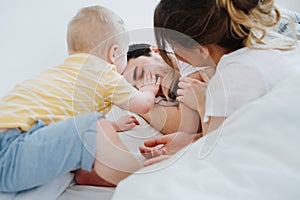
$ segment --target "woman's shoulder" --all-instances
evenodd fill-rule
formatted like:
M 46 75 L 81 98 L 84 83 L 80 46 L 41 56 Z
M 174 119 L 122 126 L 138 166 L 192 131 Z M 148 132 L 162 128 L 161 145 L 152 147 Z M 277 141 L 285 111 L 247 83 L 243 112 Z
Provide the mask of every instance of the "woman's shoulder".
M 261 67 L 263 65 L 272 64 L 276 65 L 278 63 L 282 63 L 282 61 L 289 58 L 290 57 L 295 57 L 299 51 L 295 50 L 283 51 L 275 49 L 259 49 L 245 47 L 243 48 L 230 53 L 223 56 L 218 64 L 220 68 L 219 69 L 226 67 L 238 65 L 241 67 L 246 66 L 244 67 L 255 66 L 259 66 Z
M 222 58 L 217 69 L 217 73 L 220 73 L 224 79 L 227 77 L 231 78 L 234 77 L 238 80 L 242 80 L 246 77 L 259 78 L 261 78 L 265 83 L 271 87 L 274 84 L 279 81 L 284 77 L 288 77 L 289 76 L 297 71 L 300 71 L 300 49 L 298 48 L 291 50 L 285 51 L 274 49 L 256 49 L 244 48 L 237 51 L 227 55 Z M 244 76 L 240 79 L 237 77 Z

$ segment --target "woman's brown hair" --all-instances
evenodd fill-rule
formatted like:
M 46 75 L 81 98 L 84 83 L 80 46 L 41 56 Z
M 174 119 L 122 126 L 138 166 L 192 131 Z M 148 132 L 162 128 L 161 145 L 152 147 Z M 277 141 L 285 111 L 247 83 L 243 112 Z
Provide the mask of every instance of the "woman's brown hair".
M 161 0 L 155 10 L 154 17 L 155 35 L 158 47 L 161 49 L 166 49 L 168 45 L 166 41 L 173 41 L 182 46 L 189 48 L 198 45 L 207 45 L 212 44 L 217 45 L 227 50 L 232 51 L 239 49 L 245 46 L 252 48 L 256 44 L 267 44 L 264 40 L 267 33 L 267 29 L 276 25 L 280 19 L 280 13 L 274 5 L 274 0 L 186 0 Z M 162 56 L 169 65 L 171 60 L 162 51 Z M 292 45 L 286 48 L 291 48 Z M 277 48 L 285 49 L 280 47 Z
M 176 71 L 173 69 L 166 74 L 162 80 L 162 85 L 161 83 L 162 91 L 162 92 L 168 101 L 175 101 L 177 97 L 177 91 L 179 82 L 180 74 Z

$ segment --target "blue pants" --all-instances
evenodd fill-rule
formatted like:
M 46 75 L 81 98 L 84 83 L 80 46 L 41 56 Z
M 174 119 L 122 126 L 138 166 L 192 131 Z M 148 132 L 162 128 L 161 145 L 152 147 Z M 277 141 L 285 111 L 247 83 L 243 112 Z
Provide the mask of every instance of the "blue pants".
M 46 183 L 70 171 L 80 168 L 87 170 L 91 170 L 94 162 L 94 157 L 96 149 L 96 134 L 97 130 L 96 123 L 97 119 L 104 117 L 98 113 L 88 113 L 90 114 L 79 115 L 75 117 L 59 122 L 53 124 L 47 125 L 41 121 L 37 121 L 35 125 L 27 133 L 22 133 L 17 129 L 11 129 L 0 134 L 0 192 L 16 192 L 33 188 Z

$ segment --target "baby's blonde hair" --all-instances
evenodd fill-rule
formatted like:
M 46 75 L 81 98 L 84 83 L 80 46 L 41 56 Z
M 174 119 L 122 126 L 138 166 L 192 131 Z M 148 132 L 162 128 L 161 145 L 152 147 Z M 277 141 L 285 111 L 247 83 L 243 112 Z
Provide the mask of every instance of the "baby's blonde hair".
M 90 53 L 96 49 L 94 48 L 99 48 L 97 53 L 104 54 L 112 44 L 122 44 L 129 41 L 127 34 L 123 34 L 126 30 L 124 22 L 122 19 L 109 9 L 99 6 L 90 6 L 92 7 L 81 8 L 69 24 L 67 34 L 67 38 L 68 50 L 70 54 L 75 53 Z M 126 36 L 126 39 L 123 37 Z

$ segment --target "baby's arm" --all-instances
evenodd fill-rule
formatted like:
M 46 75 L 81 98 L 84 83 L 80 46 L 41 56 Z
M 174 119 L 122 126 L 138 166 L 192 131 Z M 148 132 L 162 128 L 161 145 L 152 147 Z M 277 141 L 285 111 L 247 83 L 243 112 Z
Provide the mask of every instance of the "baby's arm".
M 137 114 L 144 114 L 148 112 L 154 105 L 155 101 L 155 97 L 158 92 L 160 84 L 160 79 L 159 77 L 157 81 L 155 75 L 147 74 L 146 73 L 144 82 L 139 88 L 139 90 L 137 94 L 128 101 L 118 105 L 122 108 L 130 111 Z

